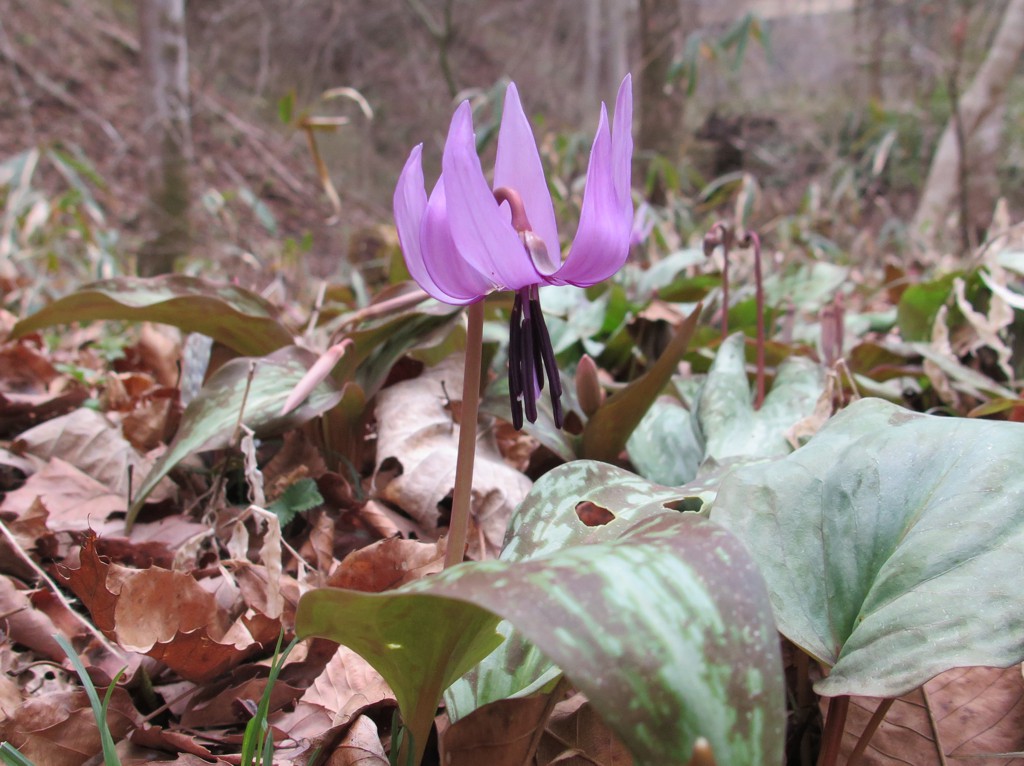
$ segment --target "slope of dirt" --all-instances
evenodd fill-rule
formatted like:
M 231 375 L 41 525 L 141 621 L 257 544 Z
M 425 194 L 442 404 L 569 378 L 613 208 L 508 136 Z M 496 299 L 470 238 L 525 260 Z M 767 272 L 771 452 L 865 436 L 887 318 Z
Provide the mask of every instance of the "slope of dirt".
M 107 188 L 97 195 L 123 234 L 124 255 L 131 255 L 139 235 L 139 219 L 144 197 L 144 144 L 139 96 L 141 84 L 136 31 L 105 4 L 94 0 L 0 0 L 0 160 L 35 146 L 62 145 L 79 149 L 97 170 Z M 321 187 L 302 136 L 280 126 L 265 128 L 194 73 L 192 79 L 193 133 L 196 159 L 193 180 L 196 256 L 219 262 L 226 273 L 225 252 L 249 252 L 268 267 L 286 239 L 312 241 L 301 272 L 325 276 L 335 272 L 349 232 L 364 228 L 369 216 L 354 205 L 346 205 L 341 221 L 329 222 L 332 212 Z M 241 201 L 248 191 L 269 208 L 279 226 L 276 235 L 260 223 L 251 205 Z M 199 201 L 208 192 L 220 193 L 227 202 L 229 221 L 223 211 L 214 216 Z

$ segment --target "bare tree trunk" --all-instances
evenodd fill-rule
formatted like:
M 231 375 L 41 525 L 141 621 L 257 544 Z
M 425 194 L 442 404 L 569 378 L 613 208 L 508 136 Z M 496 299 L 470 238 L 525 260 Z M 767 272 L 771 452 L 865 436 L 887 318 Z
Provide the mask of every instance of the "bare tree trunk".
M 584 7 L 584 55 L 582 79 L 581 120 L 586 121 L 592 119 L 593 105 L 598 102 L 603 84 L 602 71 L 604 32 L 602 0 L 582 0 Z
M 191 237 L 188 209 L 190 200 L 189 177 L 192 154 L 190 120 L 187 43 L 185 33 L 184 0 L 140 0 L 138 7 L 143 78 L 143 133 L 147 149 L 146 166 L 148 196 L 146 214 L 147 238 L 139 253 L 139 274 L 149 276 L 173 271 L 175 259 L 188 253 Z
M 986 58 L 970 86 L 959 100 L 959 119 L 962 130 L 962 143 L 967 146 L 972 158 L 993 157 L 1002 141 L 1002 124 L 992 122 L 1000 119 L 1005 105 L 1006 89 L 1024 49 L 1024 0 L 1010 0 Z M 958 205 L 962 193 L 956 119 L 951 118 L 940 138 L 913 222 L 913 230 L 923 244 L 932 243 L 944 227 L 945 219 Z M 972 165 L 969 169 L 972 177 L 983 170 Z M 994 172 L 994 167 L 990 167 L 987 174 Z
M 677 45 L 686 30 L 697 28 L 699 6 L 698 0 L 639 0 L 639 35 L 641 59 L 638 145 L 643 152 L 658 155 L 674 164 L 680 159 L 684 98 L 681 89 L 667 89 L 668 76 Z M 656 180 L 650 194 L 653 200 L 658 201 L 665 191 Z

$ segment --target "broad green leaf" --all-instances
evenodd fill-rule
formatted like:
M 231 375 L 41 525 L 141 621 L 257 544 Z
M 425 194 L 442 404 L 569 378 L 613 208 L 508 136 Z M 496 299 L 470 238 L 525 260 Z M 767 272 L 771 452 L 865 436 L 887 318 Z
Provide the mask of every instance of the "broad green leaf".
M 668 384 L 686 350 L 695 330 L 703 306 L 699 304 L 678 329 L 675 336 L 661 355 L 645 373 L 609 398 L 588 421 L 584 429 L 581 442 L 581 456 L 590 459 L 614 461 L 625 447 L 627 440 L 651 405 Z
M 897 308 L 897 323 L 904 341 L 930 341 L 934 322 L 939 309 L 950 297 L 954 279 L 963 275 L 958 273 L 944 276 L 940 279 L 911 285 L 901 295 Z
M 920 415 L 879 400 L 863 399 L 836 416 L 804 447 L 779 461 L 736 468 L 722 483 L 710 516 L 744 540 L 766 578 L 781 631 L 811 655 L 833 667 L 829 675 L 815 686 L 824 695 L 900 696 L 949 668 L 975 665 L 1006 666 L 1024 661 L 1024 602 L 1018 582 L 1024 567 L 1024 473 L 1021 469 L 1024 429 L 1020 424 Z
M 782 757 L 785 711 L 780 653 L 763 584 L 747 553 L 734 537 L 699 515 L 663 512 L 627 530 L 619 539 L 565 549 L 545 557 L 517 562 L 493 561 L 464 564 L 389 593 L 369 594 L 323 589 L 304 595 L 296 615 L 299 634 L 328 637 L 354 647 L 388 680 L 404 687 L 395 691 L 407 720 L 417 714 L 428 723 L 435 710 L 410 712 L 403 700 L 417 694 L 409 687 L 414 679 L 435 689 L 443 672 L 460 664 L 457 639 L 479 651 L 494 635 L 495 615 L 505 618 L 559 665 L 626 744 L 640 766 L 688 762 L 696 737 L 707 737 L 719 762 L 738 765 L 779 763 Z M 431 703 L 421 691 L 417 705 Z
M 627 451 L 631 461 L 641 475 L 650 480 L 669 485 L 682 485 L 695 478 L 704 454 L 703 439 L 690 412 L 672 397 L 663 396 L 654 402 L 627 442 Z
M 786 438 L 786 431 L 800 420 L 812 414 L 817 400 L 824 388 L 824 375 L 820 366 L 803 357 L 790 357 L 780 365 L 775 380 L 760 409 L 755 412 L 746 371 L 745 350 L 746 338 L 737 332 L 721 344 L 702 391 L 697 408 L 697 418 L 706 441 L 705 456 L 720 462 L 729 458 L 757 459 L 785 455 L 792 449 Z
M 94 320 L 117 320 L 150 321 L 173 325 L 186 332 L 194 332 L 209 336 L 240 353 L 255 356 L 269 353 L 293 342 L 292 334 L 277 320 L 274 307 L 256 294 L 236 286 L 209 282 L 195 277 L 171 275 L 151 278 L 122 277 L 88 284 L 18 323 L 11 334 L 15 338 L 51 325 Z
M 537 481 L 510 521 L 500 560 L 512 562 L 527 560 L 554 553 L 568 547 L 617 539 L 632 524 L 675 507 L 687 499 L 681 490 L 659 486 L 617 467 L 594 461 L 575 461 L 552 470 Z M 506 622 L 497 628 L 506 638 L 506 642 L 452 686 L 446 695 L 447 710 L 452 720 L 458 720 L 483 705 L 498 700 L 533 693 L 558 676 L 561 671 L 525 637 Z M 587 501 L 612 513 L 615 517 L 605 525 L 587 526 L 577 513 L 577 507 Z
M 280 415 L 285 400 L 317 358 L 312 352 L 292 345 L 263 358 L 236 358 L 218 369 L 185 410 L 175 437 L 140 486 L 126 517 L 126 526 L 130 528 L 149 494 L 166 474 L 183 459 L 194 452 L 224 448 L 230 445 L 239 421 L 261 436 L 271 435 L 298 426 L 332 407 L 340 401 L 342 394 L 331 378 L 320 384 L 297 408 L 286 415 Z

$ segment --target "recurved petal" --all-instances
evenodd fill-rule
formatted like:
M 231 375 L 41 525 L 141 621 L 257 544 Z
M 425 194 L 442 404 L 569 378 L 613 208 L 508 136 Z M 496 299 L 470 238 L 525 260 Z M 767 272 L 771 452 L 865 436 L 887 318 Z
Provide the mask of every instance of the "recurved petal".
M 627 186 L 622 195 L 616 187 L 616 159 L 613 155 L 613 144 L 608 125 L 606 109 L 602 106 L 599 126 L 591 151 L 578 230 L 564 264 L 548 281 L 557 284 L 569 283 L 579 286 L 589 286 L 608 278 L 620 268 L 628 255 L 632 221 L 632 204 Z
M 474 302 L 447 294 L 434 281 L 426 269 L 421 242 L 421 228 L 428 202 L 425 190 L 421 159 L 422 145 L 418 145 L 412 151 L 400 175 L 393 198 L 393 206 L 396 226 L 407 269 L 412 277 L 423 290 L 436 299 L 449 304 L 459 305 Z M 449 257 L 456 259 L 458 255 L 453 246 Z
M 632 105 L 632 90 L 631 75 L 627 74 L 620 85 L 616 101 L 612 133 L 612 162 L 613 184 L 621 206 L 624 210 L 628 209 L 628 214 L 632 219 L 633 209 L 631 191 L 631 170 L 633 150 L 632 125 L 633 110 Z
M 446 294 L 462 302 L 471 302 L 489 293 L 494 287 L 458 250 L 452 237 L 447 209 L 445 184 L 443 173 L 429 198 L 421 227 L 420 243 L 426 270 L 436 286 Z
M 554 263 L 560 264 L 560 247 L 554 210 L 533 131 L 522 106 L 516 86 L 512 83 L 507 87 L 498 139 L 493 188 L 508 187 L 515 190 L 520 194 L 533 231 L 542 238 Z
M 500 209 L 484 176 L 476 150 L 469 104 L 464 102 L 456 109 L 445 146 L 443 160 L 448 216 L 454 241 L 462 256 L 493 284 L 499 288 L 515 290 L 542 281 L 510 221 L 508 212 Z

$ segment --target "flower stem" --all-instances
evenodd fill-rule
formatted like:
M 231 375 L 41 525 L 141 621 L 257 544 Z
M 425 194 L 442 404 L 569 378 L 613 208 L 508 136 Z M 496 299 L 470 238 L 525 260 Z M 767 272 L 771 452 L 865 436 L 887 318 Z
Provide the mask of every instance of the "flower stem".
M 765 316 L 761 244 L 760 239 L 756 232 L 751 231 L 746 234 L 743 245 L 748 247 L 752 247 L 754 252 L 754 269 L 756 300 L 757 332 L 756 349 L 756 393 L 754 409 L 759 411 L 765 399 L 765 347 L 766 343 L 765 330 Z
M 468 307 L 467 316 L 468 320 L 467 339 L 456 475 L 448 540 L 444 565 L 445 569 L 462 562 L 464 557 L 470 516 L 472 483 L 475 457 L 478 414 L 479 410 L 482 357 L 482 334 L 484 315 L 484 301 L 479 301 Z

